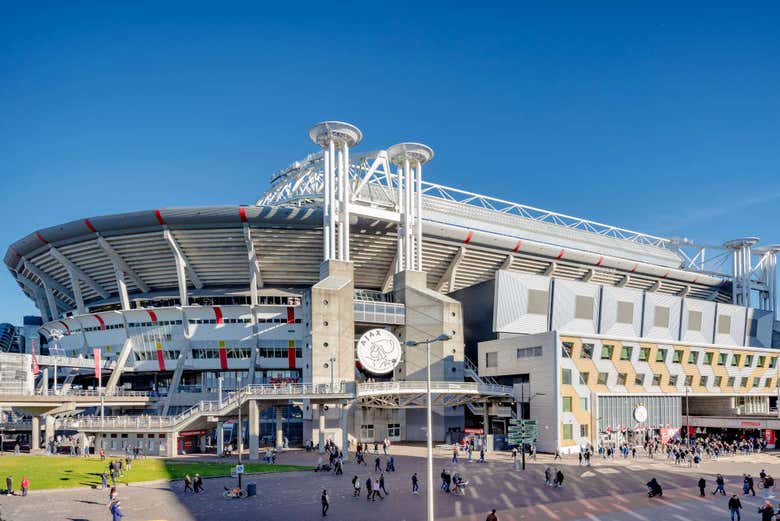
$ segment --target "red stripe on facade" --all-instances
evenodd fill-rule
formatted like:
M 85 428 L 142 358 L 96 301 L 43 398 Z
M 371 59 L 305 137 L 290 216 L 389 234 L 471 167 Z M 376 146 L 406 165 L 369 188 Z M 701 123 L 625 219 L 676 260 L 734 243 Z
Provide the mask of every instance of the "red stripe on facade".
M 65 327 L 67 334 L 70 334 L 70 330 L 68 324 L 63 321 L 59 321 L 59 323 L 60 323 Z
M 41 232 L 36 231 L 35 234 L 39 241 L 40 241 L 44 244 L 48 244 L 48 241 L 44 239 L 40 233 Z
M 295 318 L 294 307 L 289 306 L 288 308 L 287 306 L 287 323 L 290 324 L 294 324 L 295 322 Z
M 662 277 L 663 279 L 664 277 L 664 279 L 668 277 L 669 273 L 670 272 L 666 272 Z
M 474 235 L 474 232 L 471 230 L 470 229 L 464 241 L 464 244 L 468 244 L 472 239 Z
M 512 251 L 514 252 L 518 252 L 522 244 L 522 240 L 518 240 Z
M 224 322 L 223 314 L 222 313 L 221 308 L 217 307 L 213 307 L 214 311 L 216 320 L 216 324 L 223 324 Z
M 96 318 L 100 325 L 101 330 L 105 331 L 106 330 L 106 326 L 104 320 L 97 314 L 93 316 Z
M 556 258 L 556 259 L 560 259 L 564 256 L 565 252 L 565 249 L 561 249 L 559 253 Z
M 158 366 L 161 371 L 165 371 L 165 365 L 164 358 L 162 350 L 158 349 L 157 354 Z
M 224 347 L 220 347 L 219 349 L 219 353 L 220 365 L 221 369 L 225 370 L 228 369 L 226 348 Z
M 147 312 L 152 322 L 157 322 L 158 320 L 155 312 L 150 310 L 147 310 Z
M 89 218 L 85 218 L 84 221 L 84 222 L 86 226 L 91 232 L 96 233 L 97 231 L 93 225 L 92 224 Z
M 154 211 L 155 216 L 157 220 L 160 225 L 165 225 L 166 223 L 159 209 L 158 209 Z
M 244 207 L 240 207 L 239 210 L 241 221 L 242 222 L 246 223 L 247 221 L 246 211 Z
M 604 259 L 602 255 L 597 261 L 595 264 L 595 266 L 600 266 L 602 263 Z
M 636 271 L 638 267 L 638 266 L 636 263 L 633 268 L 629 271 L 632 273 L 636 272 Z
M 695 277 L 692 283 L 694 284 L 697 283 L 698 279 L 698 277 Z
M 288 350 L 288 368 L 291 369 L 295 369 L 295 348 L 293 347 L 289 347 Z

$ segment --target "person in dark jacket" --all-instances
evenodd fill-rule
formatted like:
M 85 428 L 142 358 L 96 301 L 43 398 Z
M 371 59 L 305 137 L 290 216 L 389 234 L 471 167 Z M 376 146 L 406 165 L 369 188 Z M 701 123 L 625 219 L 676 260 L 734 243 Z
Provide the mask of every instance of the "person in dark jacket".
M 716 478 L 716 488 L 714 492 L 713 490 L 713 495 L 717 494 L 717 492 L 721 492 L 721 494 L 725 496 L 726 495 L 724 487 L 725 482 L 723 476 L 719 473 Z
M 742 508 L 741 502 L 735 493 L 728 501 L 728 508 L 730 512 L 730 516 L 731 521 L 741 521 L 741 516 L 740 511 Z
M 747 490 L 745 493 L 751 492 L 753 497 L 754 496 L 755 496 L 754 482 L 754 478 L 749 474 L 748 473 L 745 479 L 746 479 Z
M 700 497 L 705 497 L 706 480 L 702 477 L 698 480 L 698 487 L 700 491 Z
M 329 499 L 326 490 L 323 490 L 321 497 L 322 515 L 323 517 L 327 516 L 327 512 L 329 508 Z
M 563 470 L 558 469 L 556 473 L 556 477 L 557 487 L 561 488 L 564 480 L 564 475 L 562 471 Z
M 766 501 L 762 507 L 759 507 L 758 511 L 761 515 L 761 521 L 772 521 L 775 515 L 775 511 L 769 501 Z

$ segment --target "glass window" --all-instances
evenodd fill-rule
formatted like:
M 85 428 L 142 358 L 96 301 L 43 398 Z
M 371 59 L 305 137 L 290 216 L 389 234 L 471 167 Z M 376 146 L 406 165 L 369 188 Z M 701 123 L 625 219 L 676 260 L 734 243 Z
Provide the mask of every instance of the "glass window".
M 588 399 L 586 398 L 580 398 L 580 409 L 584 411 L 587 411 L 588 409 Z
M 730 387 L 734 387 L 735 383 L 735 377 L 729 377 L 727 381 L 727 386 Z
M 639 386 L 643 386 L 644 384 L 646 374 L 642 373 L 637 373 L 635 377 L 635 385 Z
M 486 367 L 496 367 L 498 366 L 498 362 L 497 357 L 498 353 L 496 352 L 489 352 L 487 353 L 486 354 Z
M 562 369 L 562 384 L 565 385 L 571 385 L 572 381 L 571 380 L 572 372 L 571 374 L 571 369 Z
M 693 381 L 693 376 L 691 375 L 686 375 L 684 381 L 684 385 L 689 387 L 692 385 Z
M 400 424 L 395 423 L 397 424 L 388 424 L 388 437 L 395 437 L 397 438 L 401 436 L 401 431 Z
M 626 383 L 627 376 L 626 373 L 618 373 L 617 378 L 617 385 L 625 385 Z
M 592 359 L 593 355 L 594 345 L 589 343 L 583 343 L 582 345 L 580 357 L 584 359 Z
M 614 346 L 608 344 L 604 344 L 603 346 L 602 344 L 601 355 L 601 359 L 611 359 L 612 357 Z
M 562 399 L 563 412 L 572 412 L 572 398 L 565 395 Z
M 765 387 L 767 387 L 768 388 L 772 386 L 772 380 L 771 378 L 767 378 L 765 382 Z
M 762 368 L 765 366 L 766 362 L 766 356 L 760 355 L 758 358 L 757 367 Z
M 564 424 L 563 427 L 563 439 L 566 440 L 571 440 L 573 439 L 572 434 L 572 425 L 570 424 Z
M 665 328 L 669 327 L 669 315 L 670 311 L 668 307 L 656 306 L 654 316 L 654 327 Z
M 712 365 L 714 354 L 713 352 L 705 352 L 704 357 L 704 364 L 707 365 Z
M 673 363 L 681 363 L 683 352 L 682 350 L 675 350 L 673 354 Z
M 589 296 L 577 295 L 575 298 L 575 318 L 577 319 L 592 320 L 594 316 L 594 298 Z
M 631 346 L 627 346 L 623 345 L 621 351 L 621 360 L 630 360 L 632 355 L 633 347 Z
M 754 319 L 750 319 L 749 328 L 749 333 L 748 333 L 750 337 L 757 337 L 758 335 L 758 319 L 752 318 Z
M 361 437 L 364 439 L 373 439 L 374 437 L 374 425 L 372 424 L 363 424 L 360 428 Z
M 698 360 L 699 351 L 691 351 L 690 353 L 689 351 L 688 363 L 691 364 L 696 364 Z
M 669 380 L 669 385 L 671 386 L 675 386 L 677 385 L 678 377 L 677 375 L 670 375 Z
M 516 355 L 517 359 L 529 357 L 542 357 L 542 346 L 532 346 L 534 347 L 520 348 L 516 349 Z
M 738 368 L 741 357 L 742 356 L 738 354 L 734 354 L 732 355 L 731 366 L 736 367 Z
M 589 382 L 589 373 L 587 372 L 581 372 L 580 375 L 580 379 L 581 383 L 585 384 L 586 386 Z
M 583 437 L 587 438 L 588 436 L 588 425 L 586 424 L 581 424 L 580 427 L 580 436 Z
M 661 384 L 662 375 L 660 374 L 653 374 L 653 386 L 660 386 Z
M 651 349 L 647 347 L 641 347 L 639 353 L 639 361 L 643 361 L 644 362 L 648 361 L 650 354 Z
M 754 377 L 753 380 L 753 387 L 759 387 L 760 385 L 760 377 Z
M 722 366 L 726 365 L 726 363 L 728 355 L 727 353 L 719 353 L 718 358 L 718 366 Z
M 571 358 L 572 354 L 573 347 L 573 343 L 569 342 L 562 342 L 562 356 L 565 358 Z
M 722 377 L 720 376 L 715 376 L 714 379 L 713 385 L 716 387 L 720 387 L 722 382 Z
M 754 356 L 752 355 L 746 355 L 745 358 L 744 363 L 744 367 L 752 367 L 753 363 Z
M 770 363 L 769 368 L 775 368 L 777 363 L 777 357 L 771 357 L 770 359 Z
M 706 375 L 702 375 L 700 378 L 699 385 L 702 387 L 707 387 L 708 381 L 708 376 Z
M 741 387 L 745 388 L 748 387 L 749 379 L 746 377 L 742 377 L 741 380 Z
M 660 349 L 660 347 L 657 351 L 656 356 L 656 362 L 665 362 L 665 361 L 667 354 L 667 349 Z
M 598 373 L 597 384 L 600 385 L 607 385 L 608 373 L 606 372 L 600 372 Z

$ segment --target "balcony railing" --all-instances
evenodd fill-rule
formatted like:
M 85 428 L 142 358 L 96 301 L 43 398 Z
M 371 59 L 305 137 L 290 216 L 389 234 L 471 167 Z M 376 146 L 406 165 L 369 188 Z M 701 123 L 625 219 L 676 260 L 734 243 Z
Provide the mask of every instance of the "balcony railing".
M 398 303 L 372 301 L 362 301 L 354 300 L 354 318 L 355 322 L 361 322 L 381 324 L 402 325 L 405 323 L 405 305 Z

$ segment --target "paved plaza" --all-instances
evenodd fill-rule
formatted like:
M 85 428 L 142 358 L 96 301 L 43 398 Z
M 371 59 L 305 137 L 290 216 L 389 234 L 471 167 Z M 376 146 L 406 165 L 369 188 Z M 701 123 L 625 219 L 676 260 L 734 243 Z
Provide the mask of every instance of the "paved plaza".
M 543 455 L 524 472 L 514 470 L 507 455 L 495 455 L 486 465 L 464 459 L 454 466 L 442 452 L 435 462 L 436 519 L 450 521 L 483 521 L 491 508 L 496 508 L 500 521 L 539 520 L 567 521 L 660 520 L 690 521 L 728 519 L 725 496 L 713 497 L 714 475 L 719 472 L 727 477 L 727 493 L 740 492 L 742 472 L 757 474 L 762 468 L 780 477 L 780 456 L 773 453 L 753 456 L 739 456 L 703 463 L 701 470 L 675 466 L 664 459 L 652 461 L 647 459 L 605 461 L 597 458 L 592 467 L 579 467 L 574 458 L 553 462 L 551 457 Z M 352 498 L 351 478 L 356 474 L 363 480 L 374 475 L 371 455 L 367 467 L 348 463 L 343 476 L 310 472 L 298 472 L 246 476 L 244 481 L 257 483 L 259 496 L 242 500 L 222 499 L 223 487 L 233 485 L 235 479 L 223 478 L 206 480 L 204 494 L 184 494 L 182 482 L 161 482 L 134 484 L 119 488 L 127 521 L 278 520 L 321 520 L 319 501 L 322 490 L 327 489 L 332 501 L 328 519 L 358 521 L 423 521 L 425 517 L 425 483 L 419 496 L 410 493 L 410 475 L 416 471 L 422 480 L 425 475 L 424 451 L 418 447 L 394 447 L 398 471 L 385 476 L 389 495 L 382 501 L 366 502 L 364 485 L 360 499 Z M 111 519 L 106 505 L 107 491 L 79 488 L 63 490 L 32 492 L 27 498 L 0 496 L 0 509 L 3 521 L 93 521 Z M 464 497 L 448 495 L 439 490 L 439 474 L 443 468 L 459 472 L 471 482 Z M 554 463 L 563 469 L 565 479 L 563 489 L 544 487 L 544 469 Z M 317 455 L 291 450 L 279 458 L 282 463 L 315 464 Z M 762 501 L 760 497 L 743 497 L 743 519 L 759 519 L 756 509 Z M 664 487 L 664 498 L 647 499 L 644 484 L 655 476 Z M 700 499 L 695 484 L 701 474 L 708 480 L 708 496 Z

